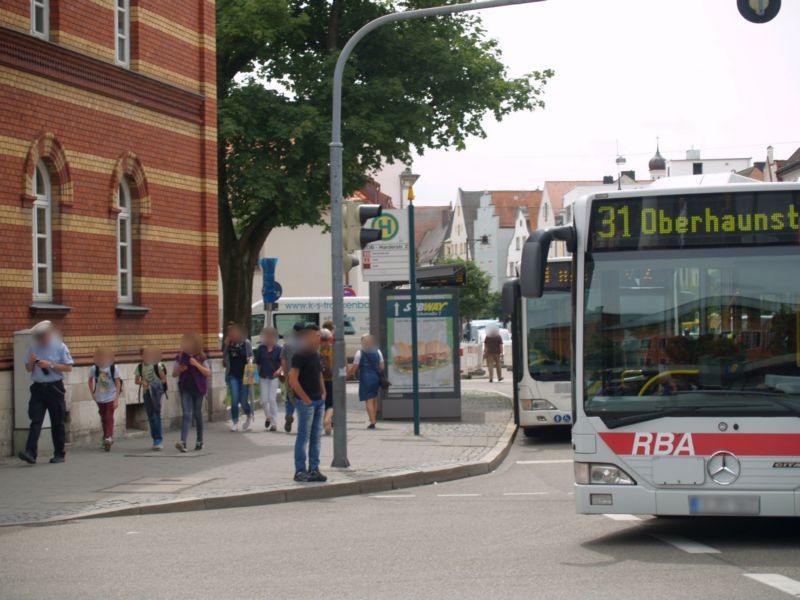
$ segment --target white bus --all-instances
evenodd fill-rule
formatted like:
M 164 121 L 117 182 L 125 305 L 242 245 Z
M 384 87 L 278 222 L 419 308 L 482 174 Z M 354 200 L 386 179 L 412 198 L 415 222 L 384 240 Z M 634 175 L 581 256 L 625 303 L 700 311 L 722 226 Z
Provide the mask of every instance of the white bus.
M 575 224 L 532 234 L 523 251 L 520 285 L 523 296 L 540 297 L 550 241 L 565 240 L 574 257 L 574 404 L 573 443 L 575 451 L 576 502 L 579 513 L 621 513 L 667 515 L 800 516 L 800 206 L 800 184 L 737 183 L 673 188 L 662 187 L 587 196 L 575 205 Z
M 549 260 L 545 274 L 544 292 L 541 298 L 520 298 L 519 283 L 516 279 L 506 283 L 503 290 L 504 311 L 511 316 L 514 389 L 515 420 L 527 436 L 532 436 L 544 429 L 560 428 L 567 429 L 572 425 L 571 378 L 571 326 L 572 322 L 571 299 L 572 264 L 570 258 L 558 258 Z
M 298 297 L 294 298 L 282 298 L 278 303 L 278 308 L 272 312 L 272 326 L 276 328 L 281 337 L 287 337 L 291 335 L 293 325 L 298 322 L 313 322 L 320 326 L 327 320 L 332 319 L 332 302 L 330 297 Z M 344 333 L 347 356 L 350 361 L 360 346 L 360 337 L 370 332 L 369 297 L 344 297 L 345 312 Z M 263 301 L 252 304 L 251 335 L 254 348 L 260 343 L 260 333 L 265 325 L 266 315 L 263 306 Z

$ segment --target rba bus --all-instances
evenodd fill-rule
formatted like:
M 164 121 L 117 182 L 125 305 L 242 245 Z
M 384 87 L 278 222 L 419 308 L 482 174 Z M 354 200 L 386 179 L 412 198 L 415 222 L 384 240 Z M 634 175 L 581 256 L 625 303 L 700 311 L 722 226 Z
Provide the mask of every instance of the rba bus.
M 524 247 L 520 283 L 523 297 L 542 297 L 548 249 L 552 240 L 563 240 L 573 253 L 574 285 L 573 422 L 577 510 L 582 513 L 623 513 L 669 515 L 735 515 L 800 516 L 800 198 L 800 184 L 736 183 L 673 188 L 658 186 L 644 190 L 589 195 L 576 204 L 574 225 L 534 233 Z
M 541 298 L 521 298 L 519 282 L 514 279 L 506 283 L 503 290 L 504 312 L 511 317 L 512 329 L 512 359 L 514 379 L 514 414 L 516 423 L 521 427 L 526 435 L 531 436 L 547 428 L 569 428 L 572 422 L 571 383 L 571 328 L 572 316 L 570 295 L 572 269 L 571 258 L 557 258 L 549 261 L 544 276 L 544 290 Z

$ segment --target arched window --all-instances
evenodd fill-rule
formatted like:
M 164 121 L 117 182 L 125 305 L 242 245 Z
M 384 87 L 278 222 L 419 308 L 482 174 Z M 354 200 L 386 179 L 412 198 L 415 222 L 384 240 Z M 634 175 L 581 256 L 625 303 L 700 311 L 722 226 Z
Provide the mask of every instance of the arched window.
M 132 304 L 133 300 L 133 278 L 132 255 L 132 221 L 131 192 L 127 182 L 124 178 L 120 180 L 117 193 L 118 215 L 118 297 L 120 303 Z
M 52 199 L 52 190 L 50 174 L 43 162 L 39 161 L 35 166 L 33 182 L 33 195 L 35 199 L 33 204 L 32 219 L 33 243 L 33 300 L 52 301 L 52 225 L 51 221 Z

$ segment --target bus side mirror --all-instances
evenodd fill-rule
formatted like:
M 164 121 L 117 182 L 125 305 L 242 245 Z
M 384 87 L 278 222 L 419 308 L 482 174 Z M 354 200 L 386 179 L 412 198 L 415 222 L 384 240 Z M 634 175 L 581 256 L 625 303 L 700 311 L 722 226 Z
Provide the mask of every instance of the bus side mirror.
M 565 241 L 568 252 L 574 252 L 576 248 L 576 236 L 575 229 L 570 225 L 534 231 L 523 246 L 520 270 L 520 285 L 521 295 L 528 298 L 538 298 L 542 296 L 544 287 L 544 280 L 550 244 L 554 240 Z
M 503 285 L 501 302 L 503 314 L 504 317 L 513 317 L 520 299 L 520 286 L 519 282 L 516 278 L 508 281 Z

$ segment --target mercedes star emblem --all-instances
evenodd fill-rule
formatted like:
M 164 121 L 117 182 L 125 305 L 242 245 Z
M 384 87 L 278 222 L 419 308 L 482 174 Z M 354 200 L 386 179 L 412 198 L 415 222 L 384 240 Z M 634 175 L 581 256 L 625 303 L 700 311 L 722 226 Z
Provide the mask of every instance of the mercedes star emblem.
M 739 478 L 741 471 L 741 465 L 739 459 L 733 454 L 727 451 L 719 451 L 710 456 L 707 462 L 707 471 L 712 480 L 719 485 L 729 485 L 735 482 Z

